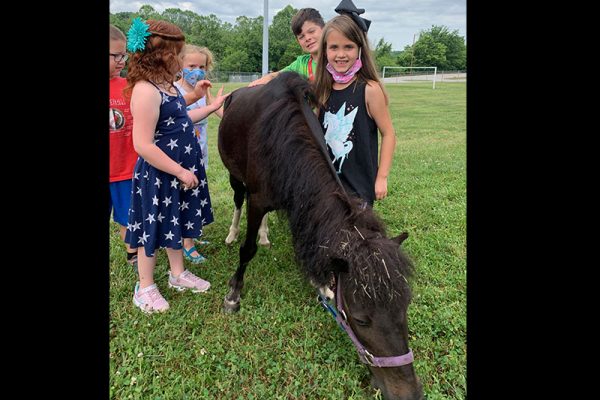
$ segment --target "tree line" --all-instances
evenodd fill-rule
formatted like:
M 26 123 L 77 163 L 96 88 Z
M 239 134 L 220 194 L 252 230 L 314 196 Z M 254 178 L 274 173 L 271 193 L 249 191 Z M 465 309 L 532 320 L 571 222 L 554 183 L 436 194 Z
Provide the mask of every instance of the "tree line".
M 216 69 L 227 71 L 260 72 L 262 68 L 262 35 L 263 15 L 253 18 L 238 16 L 234 25 L 222 21 L 214 14 L 200 15 L 192 11 L 169 8 L 160 13 L 149 5 L 144 5 L 136 12 L 126 12 L 110 13 L 110 22 L 126 34 L 134 18 L 166 20 L 180 26 L 186 37 L 186 43 L 209 47 L 215 58 Z M 384 66 L 437 66 L 439 70 L 466 70 L 466 47 L 464 37 L 458 35 L 458 30 L 450 31 L 446 26 L 434 26 L 429 30 L 420 31 L 419 39 L 412 45 L 406 47 L 401 51 L 392 51 L 392 45 L 381 38 L 373 49 L 375 61 L 380 72 Z M 290 64 L 302 51 L 295 39 L 290 27 L 291 18 L 298 10 L 288 5 L 274 16 L 269 27 L 269 70 L 279 70 Z

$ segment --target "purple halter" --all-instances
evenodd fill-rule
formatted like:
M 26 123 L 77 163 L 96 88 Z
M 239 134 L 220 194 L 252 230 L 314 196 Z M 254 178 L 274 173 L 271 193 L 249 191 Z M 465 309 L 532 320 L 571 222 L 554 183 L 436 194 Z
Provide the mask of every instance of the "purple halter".
M 414 357 L 411 348 L 408 353 L 400 356 L 378 357 L 372 355 L 362 344 L 357 338 L 347 321 L 346 314 L 343 309 L 343 304 L 341 292 L 341 280 L 337 279 L 336 302 L 337 313 L 334 311 L 325 298 L 319 295 L 320 301 L 325 308 L 330 311 L 336 320 L 346 332 L 356 347 L 361 362 L 374 367 L 397 367 L 409 364 L 414 361 Z

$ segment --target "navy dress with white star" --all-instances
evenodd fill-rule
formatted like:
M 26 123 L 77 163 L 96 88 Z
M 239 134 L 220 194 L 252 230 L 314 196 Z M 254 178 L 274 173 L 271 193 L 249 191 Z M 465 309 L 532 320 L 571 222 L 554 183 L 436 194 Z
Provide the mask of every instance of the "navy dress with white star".
M 179 91 L 177 96 L 169 95 L 159 90 L 162 96 L 162 101 L 154 139 L 155 144 L 172 159 L 184 167 L 194 172 L 199 182 L 198 186 L 191 190 L 184 190 L 179 180 L 174 176 L 152 166 L 141 157 L 137 159 L 132 180 L 132 195 L 125 241 L 133 248 L 144 247 L 146 256 L 153 257 L 156 248 L 182 249 L 182 238 L 196 238 L 202 236 L 202 228 L 213 221 L 213 217 L 203 158 L 200 147 L 194 135 L 193 124 L 187 113 L 184 99 Z

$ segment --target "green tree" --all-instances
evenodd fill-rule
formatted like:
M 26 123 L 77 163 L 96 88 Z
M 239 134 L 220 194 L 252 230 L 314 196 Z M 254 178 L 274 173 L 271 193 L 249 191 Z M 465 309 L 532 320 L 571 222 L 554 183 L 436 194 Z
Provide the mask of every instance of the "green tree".
M 466 68 L 466 47 L 464 37 L 458 35 L 458 30 L 451 31 L 445 26 L 433 26 L 430 30 L 423 33 L 423 35 L 430 36 L 434 42 L 443 44 L 445 47 L 445 63 L 438 66 L 439 69 L 446 70 L 461 70 Z
M 392 43 L 386 43 L 382 37 L 377 44 L 374 51 L 374 57 L 376 66 L 378 71 L 382 71 L 384 66 L 395 66 L 397 60 L 392 54 Z
M 211 50 L 215 58 L 215 63 L 219 64 L 225 56 L 225 50 L 231 41 L 231 37 L 232 25 L 228 23 L 223 23 L 214 13 L 207 16 L 200 16 L 193 26 L 191 36 L 190 34 L 189 42 L 200 46 L 205 46 Z
M 446 65 L 446 47 L 443 43 L 435 42 L 431 36 L 425 35 L 414 44 L 414 62 L 412 66 L 437 66 L 439 70 L 443 68 L 440 66 Z
M 440 70 L 466 70 L 466 47 L 464 37 L 458 35 L 458 29 L 450 32 L 446 26 L 434 26 L 429 30 L 421 31 L 419 38 L 412 46 L 406 46 L 402 52 L 397 56 L 397 64 L 401 66 L 435 66 Z
M 275 15 L 269 29 L 269 69 L 281 69 L 288 65 L 298 56 L 302 53 L 302 49 L 298 44 L 294 35 L 291 29 L 291 20 L 293 16 L 298 10 L 288 5 Z
M 243 72 L 248 71 L 247 67 L 250 63 L 249 62 L 248 54 L 244 51 L 240 49 L 228 49 L 226 56 L 221 60 L 220 65 L 220 71 L 234 71 Z
M 109 22 L 113 25 L 120 29 L 123 33 L 127 34 L 134 16 L 134 12 L 120 12 L 115 14 L 109 14 Z
M 277 62 L 274 69 L 279 70 L 289 65 L 294 61 L 295 61 L 298 56 L 302 54 L 302 50 L 296 41 L 287 44 L 287 47 L 285 48 L 283 53 Z M 270 62 L 271 66 L 273 64 Z
M 408 45 L 406 46 L 405 46 L 404 50 L 399 53 L 396 58 L 396 64 L 399 66 L 410 66 L 413 61 L 413 57 L 414 55 L 413 50 L 413 46 Z
M 190 35 L 192 32 L 192 28 L 199 20 L 200 16 L 192 11 L 186 10 L 184 11 L 177 8 L 169 8 L 165 9 L 161 15 L 161 19 L 168 21 L 176 25 L 183 31 L 186 36 Z
M 239 51 L 243 52 L 245 55 L 242 60 L 239 69 L 234 70 L 252 72 L 261 70 L 262 60 L 262 31 L 263 17 L 249 18 L 245 16 L 241 16 L 236 19 L 236 23 L 233 28 L 230 40 L 224 53 L 223 62 L 220 69 L 225 70 L 227 65 L 234 65 L 232 59 L 232 55 L 240 54 Z
M 155 9 L 150 5 L 145 4 L 147 5 L 142 5 L 136 14 L 143 20 L 152 19 L 162 19 L 159 13 L 155 11 Z

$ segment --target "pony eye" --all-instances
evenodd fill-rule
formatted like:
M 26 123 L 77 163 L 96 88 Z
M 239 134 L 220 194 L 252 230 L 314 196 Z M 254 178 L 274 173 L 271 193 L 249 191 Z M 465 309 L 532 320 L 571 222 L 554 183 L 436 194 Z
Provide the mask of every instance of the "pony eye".
M 366 320 L 363 320 L 353 317 L 354 321 L 360 326 L 369 326 L 370 324 L 370 322 Z

